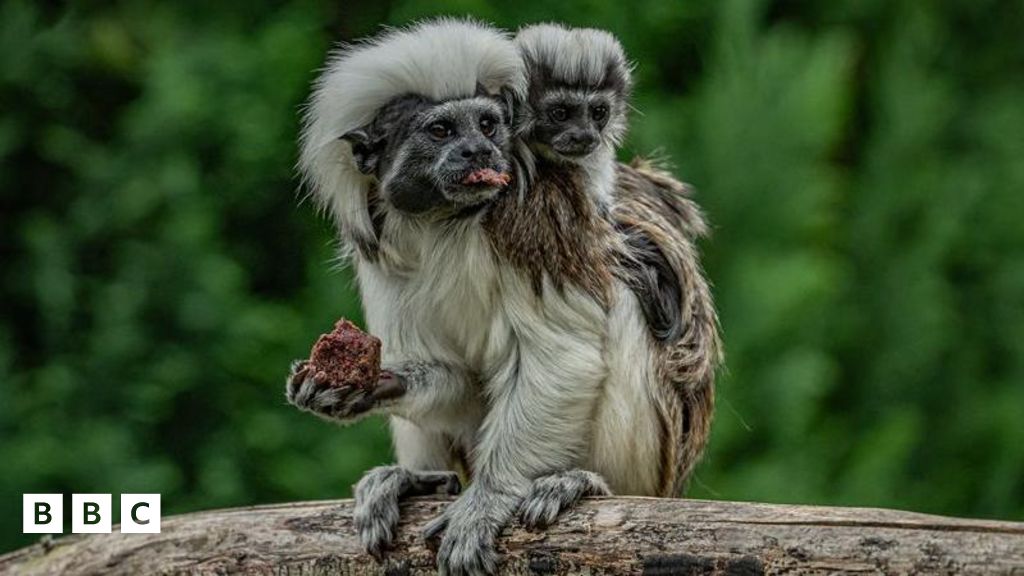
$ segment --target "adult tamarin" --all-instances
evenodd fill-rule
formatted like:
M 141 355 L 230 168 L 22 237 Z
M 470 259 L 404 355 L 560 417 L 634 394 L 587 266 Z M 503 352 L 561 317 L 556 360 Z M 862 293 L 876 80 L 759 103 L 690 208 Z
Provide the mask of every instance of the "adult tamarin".
M 371 470 L 356 487 L 356 524 L 367 549 L 378 556 L 394 536 L 400 496 L 457 486 L 453 470 L 465 469 L 473 482 L 427 529 L 428 535 L 444 534 L 438 552 L 438 565 L 445 574 L 491 574 L 497 568 L 494 539 L 518 508 L 543 510 L 524 517 L 542 524 L 586 490 L 636 494 L 674 494 L 683 472 L 687 429 L 703 441 L 710 412 L 710 381 L 684 377 L 704 348 L 668 345 L 662 331 L 685 343 L 698 317 L 714 326 L 713 308 L 705 320 L 693 302 L 709 302 L 687 231 L 698 231 L 699 214 L 644 173 L 612 167 L 623 189 L 602 197 L 587 173 L 539 160 L 513 131 L 513 104 L 527 101 L 525 67 L 516 46 L 501 32 L 470 21 L 438 20 L 391 32 L 336 54 L 317 83 L 303 131 L 300 165 L 318 199 L 335 215 L 343 242 L 350 247 L 369 329 L 383 340 L 383 377 L 376 391 L 353 398 L 305 377 L 289 378 L 287 396 L 297 407 L 343 422 L 371 413 L 390 414 L 398 465 Z M 635 220 L 680 207 L 685 211 L 658 216 L 659 224 Z M 673 329 L 673 301 L 677 304 L 680 329 Z M 688 398 L 705 397 L 701 413 Z M 704 287 L 699 299 L 690 288 L 697 284 Z M 689 268 L 675 260 L 691 257 Z M 681 278 L 689 269 L 698 278 Z

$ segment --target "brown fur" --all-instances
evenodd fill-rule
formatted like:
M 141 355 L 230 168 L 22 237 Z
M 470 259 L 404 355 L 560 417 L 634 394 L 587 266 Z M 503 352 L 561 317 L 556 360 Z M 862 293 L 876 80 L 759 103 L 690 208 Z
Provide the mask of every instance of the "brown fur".
M 708 229 L 700 209 L 689 197 L 690 189 L 663 171 L 644 161 L 634 161 L 632 165 L 619 165 L 616 184 L 616 198 L 611 215 L 617 224 L 638 228 L 651 238 L 666 257 L 678 276 L 681 287 L 681 307 L 685 329 L 676 341 L 654 343 L 664 352 L 658 376 L 669 392 L 661 398 L 659 410 L 666 437 L 673 439 L 662 446 L 662 495 L 676 495 L 680 493 L 703 451 L 708 439 L 714 404 L 714 377 L 722 358 L 718 319 L 709 285 L 703 274 L 695 241 L 707 234 Z
M 510 191 L 495 201 L 484 217 L 483 225 L 496 252 L 514 266 L 527 274 L 538 296 L 543 294 L 545 276 L 558 292 L 571 285 L 583 290 L 607 307 L 610 303 L 615 242 L 615 232 L 609 223 L 599 215 L 584 189 L 578 168 L 539 163 L 535 179 L 528 192 L 519 195 Z

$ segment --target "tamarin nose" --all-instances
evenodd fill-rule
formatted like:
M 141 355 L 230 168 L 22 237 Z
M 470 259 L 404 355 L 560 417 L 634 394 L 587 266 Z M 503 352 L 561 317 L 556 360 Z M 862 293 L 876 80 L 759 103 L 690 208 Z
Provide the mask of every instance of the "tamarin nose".
M 486 146 L 466 146 L 461 151 L 461 156 L 465 159 L 469 160 L 484 161 L 490 160 L 492 153 L 491 148 Z
M 569 135 L 569 140 L 573 145 L 583 147 L 593 145 L 596 141 L 596 137 L 588 132 L 577 132 Z

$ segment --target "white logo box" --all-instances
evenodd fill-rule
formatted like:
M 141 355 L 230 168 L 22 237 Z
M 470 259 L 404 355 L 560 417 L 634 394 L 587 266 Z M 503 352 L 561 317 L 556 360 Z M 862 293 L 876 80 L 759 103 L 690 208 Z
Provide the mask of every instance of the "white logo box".
M 23 494 L 23 534 L 63 534 L 63 494 Z
M 122 494 L 120 501 L 121 520 L 120 525 L 120 531 L 127 534 L 160 533 L 161 529 L 161 499 L 160 494 Z
M 64 500 L 62 494 L 23 494 L 23 534 L 62 534 L 64 530 Z M 113 521 L 112 494 L 72 494 L 71 505 L 71 533 L 82 534 L 111 533 Z M 161 533 L 161 494 L 120 494 L 120 532 L 127 534 Z

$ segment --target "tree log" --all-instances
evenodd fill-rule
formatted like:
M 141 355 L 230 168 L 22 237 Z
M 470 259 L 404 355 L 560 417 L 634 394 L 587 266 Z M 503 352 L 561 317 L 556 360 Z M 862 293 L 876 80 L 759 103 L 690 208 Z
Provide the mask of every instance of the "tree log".
M 529 532 L 514 523 L 500 538 L 501 574 L 719 574 L 742 575 L 791 573 L 826 574 L 841 572 L 896 574 L 1024 574 L 1024 523 L 961 519 L 879 509 L 839 508 L 643 498 L 591 498 L 546 531 Z M 189 574 L 366 575 L 374 574 L 403 575 L 434 574 L 434 554 L 419 534 L 425 522 L 438 514 L 448 501 L 432 497 L 403 503 L 403 518 L 395 548 L 382 566 L 363 553 L 353 527 L 351 501 L 308 502 L 202 512 L 164 518 L 161 534 L 113 534 L 63 536 L 0 557 L 0 575 Z

